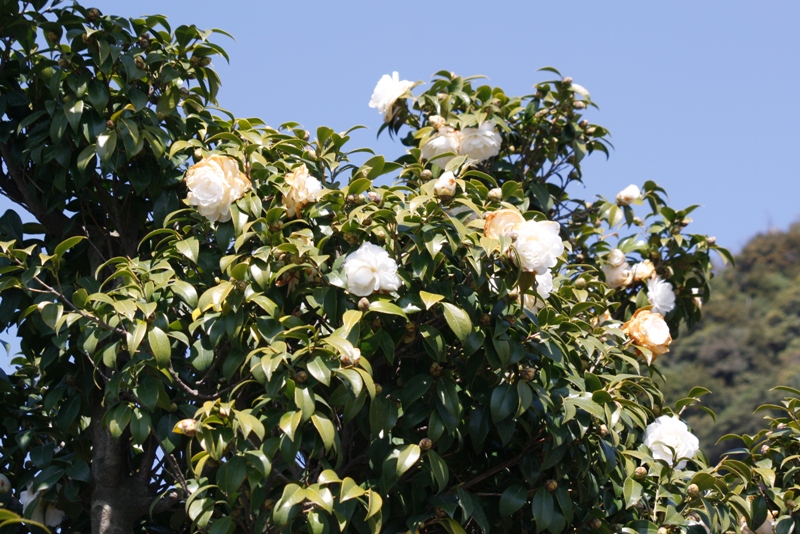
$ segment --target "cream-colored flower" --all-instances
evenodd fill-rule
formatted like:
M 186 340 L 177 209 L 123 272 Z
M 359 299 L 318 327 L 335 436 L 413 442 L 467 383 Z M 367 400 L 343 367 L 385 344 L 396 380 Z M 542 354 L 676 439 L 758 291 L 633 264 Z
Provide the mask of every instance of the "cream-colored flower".
M 11 489 L 11 485 L 9 480 L 6 475 L 2 474 L 0 474 L 0 494 L 4 494 L 9 493 Z
M 421 155 L 423 159 L 436 163 L 439 167 L 444 168 L 447 164 L 455 155 L 459 153 L 461 141 L 461 133 L 448 126 L 443 126 L 438 129 L 437 134 L 429 138 L 421 148 Z M 441 156 L 448 153 L 455 154 L 450 156 Z
M 369 107 L 373 108 L 377 108 L 380 113 L 384 115 L 384 122 L 389 122 L 392 117 L 393 106 L 400 97 L 415 85 L 414 82 L 406 80 L 400 80 L 398 72 L 394 71 L 392 75 L 383 75 L 376 85 L 369 103 Z
M 642 194 L 641 190 L 636 185 L 632 184 L 625 188 L 617 194 L 616 199 L 617 203 L 622 206 L 627 206 L 641 198 Z
M 489 213 L 486 215 L 484 227 L 484 236 L 494 239 L 498 239 L 502 236 L 510 236 L 511 232 L 515 230 L 517 226 L 525 222 L 524 216 L 516 210 L 510 209 L 501 209 Z
M 304 164 L 295 169 L 285 177 L 285 183 L 290 186 L 289 192 L 283 196 L 282 203 L 286 207 L 288 216 L 292 218 L 296 216 L 302 218 L 302 212 L 305 206 L 318 200 L 322 189 L 321 181 L 309 175 L 307 168 Z
M 462 139 L 460 149 L 460 153 L 478 161 L 486 160 L 499 154 L 502 142 L 502 137 L 495 130 L 495 125 L 493 121 L 485 121 L 477 128 L 464 128 L 462 131 Z
M 58 507 L 55 503 L 49 503 L 46 509 L 44 516 L 44 524 L 49 527 L 56 527 L 60 525 L 63 521 L 66 515 L 64 511 Z
M 669 352 L 669 346 L 672 341 L 668 325 L 660 314 L 652 312 L 646 309 L 638 309 L 631 318 L 631 319 L 622 326 L 622 330 L 630 337 L 634 344 L 645 348 L 649 350 L 650 354 L 645 356 L 648 365 L 652 365 L 658 356 Z
M 636 264 L 631 268 L 634 283 L 635 282 L 640 282 L 651 278 L 655 273 L 655 268 L 653 263 L 649 260 L 644 260 Z
M 769 511 L 767 518 L 754 532 L 747 525 L 745 516 L 741 517 L 740 525 L 742 534 L 774 534 L 775 530 L 776 515 L 774 511 Z
M 653 458 L 666 461 L 670 466 L 674 465 L 677 470 L 685 468 L 686 460 L 681 461 L 675 466 L 675 459 L 692 458 L 699 450 L 699 439 L 691 433 L 686 425 L 676 416 L 669 416 L 665 415 L 659 417 L 646 428 L 644 443 L 652 452 Z
M 185 175 L 185 181 L 189 191 L 187 198 L 190 205 L 197 206 L 199 213 L 211 221 L 225 222 L 231 219 L 230 208 L 231 204 L 243 196 L 251 187 L 250 181 L 239 169 L 237 161 L 233 158 L 219 155 L 212 155 L 191 166 Z
M 446 120 L 442 116 L 438 115 L 432 115 L 428 118 L 430 123 L 434 129 L 438 130 L 446 125 Z
M 355 347 L 349 348 L 348 352 L 340 355 L 340 360 L 343 365 L 349 366 L 353 366 L 358 365 L 361 358 L 361 352 L 359 348 Z
M 617 248 L 611 250 L 606 258 L 606 264 L 601 267 L 605 275 L 607 285 L 613 289 L 628 287 L 632 280 L 632 275 L 631 268 L 627 260 L 625 253 Z
M 524 271 L 533 272 L 540 275 L 556 265 L 559 257 L 564 252 L 564 246 L 559 234 L 561 226 L 555 221 L 527 221 L 518 225 L 514 230 L 517 234 L 517 238 L 514 244 L 520 262 L 520 266 Z
M 457 190 L 457 183 L 454 174 L 448 171 L 441 174 L 434 184 L 433 191 L 436 196 L 442 198 L 449 198 L 455 195 Z
M 402 283 L 397 273 L 397 263 L 391 258 L 386 250 L 369 242 L 365 242 L 357 250 L 346 257 L 343 267 L 347 282 L 347 290 L 351 293 L 358 296 L 368 296 L 375 292 L 382 291 L 397 291 Z
M 30 517 L 31 520 L 45 525 L 49 527 L 57 527 L 63 520 L 66 514 L 54 503 L 46 503 L 40 499 L 33 510 L 29 512 L 29 507 L 42 493 L 30 491 L 32 487 L 30 483 L 25 491 L 20 492 L 18 498 L 23 508 L 23 515 Z
M 536 292 L 540 298 L 536 298 L 536 296 L 527 293 L 523 295 L 523 306 L 533 313 L 537 313 L 543 306 L 545 300 L 549 298 L 554 289 L 554 286 L 552 272 L 548 271 L 543 274 L 535 276 L 536 284 Z
M 665 315 L 674 309 L 676 299 L 672 285 L 660 277 L 648 280 L 647 285 L 648 289 L 647 296 L 652 306 L 652 312 Z

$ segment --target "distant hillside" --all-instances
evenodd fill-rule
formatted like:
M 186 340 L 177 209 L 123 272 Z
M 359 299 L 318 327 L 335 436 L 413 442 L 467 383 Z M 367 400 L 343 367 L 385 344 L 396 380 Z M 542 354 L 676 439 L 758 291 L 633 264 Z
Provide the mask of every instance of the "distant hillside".
M 735 268 L 728 268 L 712 281 L 712 298 L 703 308 L 703 320 L 692 333 L 683 332 L 668 355 L 659 360 L 667 380 L 666 393 L 670 405 L 686 394 L 693 385 L 702 385 L 714 393 L 704 398 L 704 403 L 717 413 L 717 423 L 701 412 L 690 412 L 688 418 L 710 458 L 738 445 L 730 441 L 714 446 L 719 437 L 728 433 L 753 433 L 764 426 L 764 412 L 754 415 L 753 410 L 762 403 L 778 403 L 783 395 L 768 390 L 777 385 L 800 387 L 800 222 L 786 231 L 755 236 L 737 257 Z

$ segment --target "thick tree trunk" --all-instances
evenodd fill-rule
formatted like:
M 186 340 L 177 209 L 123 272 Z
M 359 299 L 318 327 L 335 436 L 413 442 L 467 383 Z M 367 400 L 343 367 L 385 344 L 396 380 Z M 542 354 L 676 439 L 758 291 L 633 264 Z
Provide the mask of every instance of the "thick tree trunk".
M 137 520 L 146 513 L 154 497 L 148 487 L 148 476 L 141 472 L 132 475 L 129 463 L 129 445 L 123 440 L 114 439 L 108 430 L 103 427 L 102 420 L 105 410 L 102 404 L 102 394 L 98 391 L 93 399 L 91 428 L 92 448 L 92 473 L 95 484 L 91 500 L 91 521 L 93 534 L 124 534 L 131 533 Z

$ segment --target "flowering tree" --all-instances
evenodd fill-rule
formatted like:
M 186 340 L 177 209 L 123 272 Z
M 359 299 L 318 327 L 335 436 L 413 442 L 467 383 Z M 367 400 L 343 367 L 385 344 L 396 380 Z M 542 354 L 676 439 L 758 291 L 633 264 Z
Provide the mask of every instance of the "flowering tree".
M 584 157 L 608 150 L 607 131 L 580 116 L 593 103 L 587 90 L 554 71 L 523 98 L 443 70 L 424 86 L 387 75 L 378 82 L 371 100 L 389 133 L 400 137 L 408 152 L 394 162 L 374 154 L 362 164 L 353 163 L 348 134 L 321 127 L 313 136 L 292 122 L 273 129 L 257 118 L 238 119 L 215 107 L 219 81 L 209 58 L 226 53 L 193 25 L 173 28 L 160 16 L 126 20 L 76 5 L 66 7 L 41 1 L 2 3 L 0 190 L 39 221 L 25 225 L 13 210 L 0 217 L 0 284 L 3 326 L 17 325 L 23 349 L 13 376 L 2 378 L 3 501 L 11 510 L 65 532 L 199 531 L 204 532 L 578 532 L 698 532 L 769 528 L 792 532 L 792 473 L 782 462 L 797 420 L 781 423 L 782 444 L 762 451 L 758 438 L 749 438 L 755 454 L 709 467 L 679 413 L 706 391 L 697 387 L 673 408 L 665 405 L 653 374 L 681 324 L 693 325 L 708 294 L 711 250 L 728 254 L 702 235 L 686 234 L 690 211 L 668 207 L 664 190 L 652 182 L 626 188 L 613 200 L 576 198 Z

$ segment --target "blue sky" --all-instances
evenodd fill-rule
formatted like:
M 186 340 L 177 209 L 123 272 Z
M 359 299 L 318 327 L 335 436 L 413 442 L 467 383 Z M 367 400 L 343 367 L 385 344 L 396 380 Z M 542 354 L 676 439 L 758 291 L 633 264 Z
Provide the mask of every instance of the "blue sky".
M 797 28 L 800 23 L 800 1 L 779 1 L 564 2 L 507 1 L 374 1 L 304 2 L 176 0 L 98 1 L 93 4 L 106 14 L 129 16 L 158 13 L 168 16 L 173 26 L 192 23 L 202 28 L 219 27 L 235 35 L 236 42 L 219 35 L 217 40 L 230 54 L 232 62 L 214 61 L 223 81 L 219 103 L 239 116 L 259 116 L 273 126 L 294 120 L 313 130 L 321 124 L 341 131 L 359 123 L 370 127 L 355 134 L 351 147 L 368 146 L 388 156 L 400 155 L 403 147 L 385 137 L 374 139 L 382 117 L 366 105 L 379 76 L 397 70 L 404 79 L 427 81 L 436 70 L 447 69 L 462 75 L 482 74 L 509 94 L 528 94 L 533 84 L 548 77 L 536 69 L 552 65 L 588 89 L 600 107 L 589 119 L 610 128 L 615 149 L 608 160 L 597 154 L 584 165 L 585 191 L 573 191 L 574 195 L 611 197 L 628 184 L 654 180 L 666 188 L 675 207 L 701 204 L 690 230 L 717 236 L 719 243 L 736 251 L 753 235 L 773 227 L 784 229 L 798 218 L 797 134 L 800 122 Z M 8 203 L 0 199 L 0 210 L 8 209 Z

